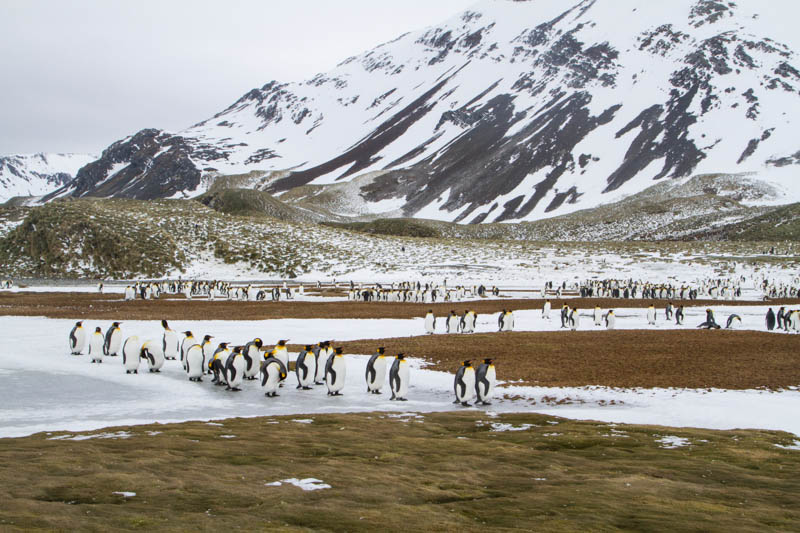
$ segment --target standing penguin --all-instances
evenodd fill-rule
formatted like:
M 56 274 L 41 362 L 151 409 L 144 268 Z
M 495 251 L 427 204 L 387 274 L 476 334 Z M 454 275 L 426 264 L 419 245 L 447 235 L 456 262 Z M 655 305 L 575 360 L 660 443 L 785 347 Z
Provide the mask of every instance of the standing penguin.
M 89 354 L 91 357 L 91 363 L 103 363 L 103 353 L 104 337 L 100 327 L 96 327 L 95 331 L 92 335 L 89 341 Z
M 616 317 L 615 316 L 614 310 L 610 310 L 606 313 L 605 318 L 605 323 L 606 329 L 611 330 L 615 328 Z
M 287 340 L 279 340 L 277 345 L 274 347 L 274 351 L 273 356 L 281 361 L 287 369 L 289 366 L 289 358 L 288 349 L 286 345 Z
M 122 349 L 123 361 L 123 365 L 126 371 L 126 374 L 138 374 L 138 369 L 140 361 L 140 354 L 141 344 L 138 336 L 134 335 L 127 338 L 124 343 Z
M 600 307 L 599 306 L 595 306 L 593 315 L 594 321 L 594 325 L 599 327 L 602 323 L 602 311 Z
M 316 361 L 311 345 L 306 345 L 304 349 L 299 352 L 296 359 L 296 374 L 298 382 L 297 389 L 310 390 L 316 374 Z
M 496 382 L 496 371 L 492 358 L 486 358 L 476 371 L 475 380 L 475 385 L 477 401 L 483 405 L 490 405 L 489 399 L 492 397 Z
M 648 308 L 647 311 L 647 317 L 648 325 L 655 325 L 656 321 L 656 313 L 654 305 L 651 304 Z
M 259 365 L 261 357 L 260 356 L 260 351 L 263 344 L 262 340 L 259 338 L 255 338 L 254 340 L 247 343 L 243 348 L 242 353 L 245 363 L 244 378 L 250 380 L 255 380 L 257 377 L 260 370 Z
M 328 359 L 333 352 L 332 348 L 330 346 L 332 341 L 323 341 L 314 349 L 315 359 L 315 366 L 316 370 L 314 380 L 314 385 L 323 385 L 325 382 L 325 373 L 326 363 Z
M 738 324 L 741 324 L 741 317 L 737 314 L 731 314 L 728 318 L 726 325 L 726 329 L 730 329 L 733 327 L 734 321 L 738 321 Z
M 573 308 L 569 314 L 569 321 L 570 327 L 573 331 L 578 329 L 580 326 L 580 317 L 578 308 Z
M 667 303 L 665 310 L 665 316 L 666 320 L 671 320 L 673 315 L 673 306 L 671 301 Z
M 457 331 L 459 318 L 455 311 L 452 309 L 446 320 L 446 333 L 452 333 Z
M 680 305 L 678 309 L 676 310 L 675 315 L 676 324 L 678 325 L 682 325 L 684 320 L 684 306 Z
M 465 333 L 473 333 L 475 328 L 477 317 L 477 313 L 471 310 L 466 312 L 463 320 L 464 324 L 462 331 Z
M 103 353 L 107 356 L 117 356 L 121 345 L 122 337 L 120 326 L 121 322 L 113 322 L 106 332 L 103 347 Z
M 506 314 L 506 310 L 502 309 L 498 316 L 498 331 L 502 331 L 504 330 L 504 326 Z
M 380 394 L 380 391 L 386 378 L 386 370 L 385 347 L 379 347 L 369 360 L 366 367 L 366 373 L 367 393 Z
M 243 346 L 236 346 L 225 362 L 224 374 L 227 385 L 227 390 L 236 391 L 241 391 L 241 386 L 244 376 L 245 363 L 242 351 Z
M 508 310 L 504 311 L 504 315 L 502 323 L 501 331 L 513 331 L 514 327 L 514 318 L 512 310 Z
M 342 354 L 343 348 L 337 347 L 334 354 L 329 357 L 326 364 L 325 373 L 325 380 L 328 390 L 328 395 L 336 396 L 340 395 L 345 383 L 346 373 L 346 363 Z
M 436 319 L 434 315 L 432 310 L 429 310 L 426 315 L 424 319 L 424 324 L 425 330 L 427 334 L 433 334 L 435 331 L 436 323 Z
M 142 344 L 140 351 L 140 358 L 146 360 L 149 366 L 149 371 L 152 373 L 159 373 L 165 359 L 162 351 L 157 343 L 151 340 L 147 340 Z
M 228 347 L 228 343 L 224 342 L 219 344 L 212 357 L 209 363 L 209 370 L 215 375 L 211 382 L 219 386 L 226 385 L 225 363 L 231 351 Z
M 392 394 L 391 400 L 407 401 L 407 396 L 409 385 L 409 365 L 403 353 L 398 353 L 390 370 L 389 377 L 389 381 Z
M 262 378 L 261 383 L 262 389 L 267 397 L 274 397 L 278 396 L 277 391 L 281 382 L 287 378 L 287 370 L 282 361 L 274 357 L 274 349 L 265 355 L 265 360 L 261 363 L 260 369 Z
M 184 370 L 187 370 L 187 353 L 190 348 L 196 344 L 195 340 L 191 331 L 187 330 L 188 331 L 183 332 L 184 338 L 181 343 L 180 350 L 180 359 L 183 366 Z M 200 347 L 200 352 L 202 356 L 202 347 Z M 201 362 L 201 368 L 202 366 L 202 360 Z
M 767 312 L 766 317 L 766 326 L 768 331 L 773 331 L 775 327 L 776 323 L 776 319 L 775 314 L 772 308 L 770 307 Z
M 570 310 L 569 306 L 565 303 L 561 309 L 561 328 L 567 328 L 570 321 Z
M 211 374 L 211 361 L 213 358 L 214 352 L 214 348 L 211 339 L 215 337 L 209 335 L 205 335 L 200 345 L 203 353 L 204 358 L 203 363 L 204 373 Z
M 69 347 L 72 355 L 80 355 L 86 346 L 86 335 L 85 330 L 82 325 L 83 321 L 78 321 L 72 329 L 69 336 Z
M 548 299 L 547 299 L 543 306 L 542 313 L 542 319 L 550 320 L 550 313 L 552 305 L 550 300 Z
M 124 291 L 124 300 L 127 301 L 131 301 L 135 299 L 135 291 L 133 287 L 131 286 L 127 286 Z
M 454 403 L 464 406 L 470 406 L 469 402 L 475 397 L 475 372 L 470 360 L 463 362 L 461 366 L 456 373 L 454 383 L 455 399 Z
M 784 319 L 785 307 L 781 306 L 783 307 L 780 307 L 776 316 L 776 321 L 777 329 L 780 330 L 784 328 Z
M 185 349 L 184 365 L 190 381 L 202 382 L 202 376 L 204 373 L 204 357 L 202 348 L 199 344 L 195 344 Z
M 170 329 L 166 320 L 162 320 L 161 323 L 164 330 L 162 341 L 162 351 L 166 360 L 177 360 L 179 353 L 179 349 L 178 338 L 176 332 Z

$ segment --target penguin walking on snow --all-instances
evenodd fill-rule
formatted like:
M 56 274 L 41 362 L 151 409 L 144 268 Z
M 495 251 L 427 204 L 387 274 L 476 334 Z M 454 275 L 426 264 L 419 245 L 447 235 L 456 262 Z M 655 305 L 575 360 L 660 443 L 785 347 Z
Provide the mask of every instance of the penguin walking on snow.
M 776 325 L 778 330 L 784 329 L 784 319 L 785 307 L 781 306 L 783 307 L 780 307 L 776 316 Z
M 575 331 L 579 328 L 580 324 L 580 317 L 578 308 L 573 308 L 569 314 L 569 322 L 571 330 Z
M 160 347 L 155 341 L 147 340 L 143 344 L 140 350 L 140 358 L 146 360 L 148 364 L 150 373 L 159 373 L 164 363 L 164 355 Z
M 665 310 L 665 317 L 668 321 L 672 319 L 673 313 L 673 306 L 671 301 L 667 303 Z
M 83 321 L 78 321 L 72 329 L 69 336 L 69 346 L 72 355 L 80 355 L 86 346 L 86 332 L 82 325 Z
M 367 393 L 380 394 L 384 382 L 386 378 L 386 368 L 385 347 L 379 347 L 369 360 L 366 367 L 366 375 Z
M 248 380 L 256 380 L 260 370 L 259 365 L 261 357 L 260 356 L 260 351 L 263 344 L 262 340 L 259 338 L 255 338 L 254 340 L 247 343 L 242 350 L 242 354 L 244 358 L 245 363 L 244 378 Z
M 549 320 L 550 318 L 551 307 L 552 307 L 551 303 L 549 299 L 547 299 L 543 306 L 542 313 L 542 319 L 544 319 Z
M 123 364 L 127 374 L 138 374 L 138 369 L 140 361 L 140 354 L 141 344 L 138 336 L 134 335 L 127 338 L 124 343 L 122 348 Z
M 113 322 L 106 332 L 103 347 L 103 354 L 107 356 L 117 356 L 121 345 L 122 337 L 120 326 L 121 322 Z
M 730 329 L 732 328 L 735 321 L 737 321 L 739 325 L 740 323 L 741 325 L 741 317 L 737 314 L 732 314 L 728 317 L 725 329 Z
M 424 319 L 424 324 L 425 330 L 427 334 L 433 334 L 435 331 L 436 323 L 436 319 L 434 315 L 432 310 L 429 310 L 426 315 Z
M 243 346 L 236 346 L 226 360 L 224 369 L 225 379 L 227 386 L 226 390 L 237 391 L 241 391 L 241 386 L 244 376 L 245 363 L 242 351 Z
M 204 373 L 211 374 L 211 362 L 213 358 L 215 350 L 211 340 L 214 337 L 210 335 L 205 335 L 200 345 L 203 353 L 204 358 L 203 365 Z
M 446 320 L 446 331 L 448 334 L 454 332 L 458 330 L 458 326 L 459 318 L 455 311 L 452 309 Z
M 304 349 L 299 352 L 296 359 L 296 373 L 298 384 L 296 389 L 308 390 L 312 389 L 311 385 L 313 384 L 316 372 L 316 362 L 311 345 L 306 345 Z
M 684 306 L 680 305 L 678 309 L 675 312 L 675 317 L 676 325 L 682 325 L 684 320 Z
M 177 360 L 179 353 L 179 349 L 178 338 L 176 332 L 170 329 L 166 320 L 162 320 L 161 323 L 164 330 L 162 341 L 162 351 L 166 360 Z
M 261 384 L 262 388 L 266 397 L 278 397 L 277 393 L 280 383 L 287 378 L 287 369 L 281 360 L 274 357 L 274 349 L 265 355 L 264 361 L 261 364 L 260 370 L 261 374 Z
M 460 404 L 466 407 L 470 406 L 469 402 L 475 397 L 475 371 L 472 366 L 471 361 L 467 360 L 462 363 L 455 376 L 454 385 L 455 399 L 454 404 Z
M 768 331 L 773 331 L 775 327 L 776 323 L 776 319 L 775 314 L 772 308 L 770 307 L 767 312 L 766 317 L 766 326 Z
M 500 331 L 513 331 L 514 325 L 514 318 L 513 313 L 510 309 L 503 311 L 502 321 L 500 325 Z
M 337 347 L 334 354 L 329 357 L 326 364 L 325 373 L 325 380 L 328 390 L 328 395 L 335 396 L 341 395 L 341 391 L 344 387 L 346 375 L 346 363 L 343 354 L 343 348 Z
M 191 331 L 187 330 L 188 331 L 183 332 L 185 338 L 181 341 L 180 350 L 180 358 L 183 368 L 188 371 L 187 368 L 187 356 L 188 350 L 192 347 L 196 345 L 195 339 Z M 202 347 L 200 347 L 200 352 L 202 356 Z M 201 368 L 202 366 L 202 360 L 201 362 Z
M 475 376 L 475 386 L 477 402 L 483 405 L 492 405 L 488 400 L 492 397 L 496 382 L 496 372 L 495 367 L 491 358 L 486 358 L 476 371 Z
M 214 375 L 212 383 L 219 386 L 226 385 L 225 363 L 232 349 L 228 348 L 228 343 L 224 342 L 219 344 L 212 357 L 209 363 L 209 369 Z
M 570 309 L 568 305 L 564 304 L 561 309 L 561 328 L 567 328 L 568 326 L 570 315 Z
M 504 323 L 506 314 L 506 310 L 502 309 L 498 317 L 498 331 L 500 332 L 504 330 Z
M 605 318 L 605 323 L 606 329 L 611 330 L 615 328 L 616 317 L 615 316 L 614 310 L 610 310 L 606 313 Z
M 647 310 L 647 319 L 648 325 L 655 325 L 656 323 L 656 313 L 654 305 L 650 305 Z
M 204 357 L 202 348 L 199 344 L 195 344 L 185 349 L 184 361 L 184 365 L 190 381 L 202 382 L 202 376 L 204 373 Z
M 407 401 L 407 396 L 409 385 L 409 365 L 403 353 L 398 353 L 390 369 L 389 378 L 389 382 L 392 393 L 391 400 L 403 401 Z
M 333 350 L 331 347 L 331 341 L 321 341 L 318 346 L 314 348 L 315 360 L 315 366 L 316 370 L 314 380 L 314 385 L 325 385 L 325 369 L 328 358 L 333 354 Z
M 89 354 L 91 357 L 91 363 L 103 363 L 103 354 L 104 336 L 100 327 L 96 327 L 95 331 L 92 335 L 89 341 Z
M 597 326 L 601 326 L 602 322 L 602 311 L 600 307 L 599 306 L 595 306 L 593 315 L 594 321 L 594 325 Z

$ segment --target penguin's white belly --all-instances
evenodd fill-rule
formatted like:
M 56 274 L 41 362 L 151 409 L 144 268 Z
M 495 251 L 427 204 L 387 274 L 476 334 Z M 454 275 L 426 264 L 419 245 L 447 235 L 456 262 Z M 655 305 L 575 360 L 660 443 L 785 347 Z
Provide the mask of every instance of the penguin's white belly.
M 133 336 L 126 339 L 122 349 L 123 357 L 123 365 L 126 371 L 131 371 L 138 370 L 140 358 L 140 353 L 141 345 L 137 336 Z
M 164 358 L 172 360 L 177 359 L 179 353 L 178 348 L 178 340 L 177 336 L 174 331 L 165 331 L 162 344 L 163 348 Z
M 321 383 L 325 381 L 325 366 L 324 362 L 326 361 L 328 356 L 327 351 L 320 350 L 319 355 L 316 361 L 315 374 L 314 379 L 316 383 Z
M 213 352 L 214 350 L 211 343 L 207 343 L 202 346 L 203 358 L 203 366 L 204 372 L 208 371 L 207 367 L 210 364 L 213 357 Z
M 468 370 L 464 372 L 461 381 L 463 384 L 457 384 L 456 389 L 456 396 L 459 402 L 469 402 L 474 398 L 475 392 L 475 374 L 474 370 Z
M 265 393 L 273 393 L 277 391 L 280 381 L 280 366 L 276 363 L 273 362 L 267 365 L 266 365 L 263 371 L 267 377 L 262 383 L 262 387 Z
M 231 365 L 232 369 L 232 372 L 230 368 L 226 373 L 226 380 L 230 388 L 237 388 L 243 383 L 245 363 L 243 356 L 236 356 L 233 360 Z
M 407 362 L 401 362 L 397 373 L 399 384 L 395 383 L 392 387 L 396 386 L 397 390 L 392 389 L 396 397 L 400 398 L 404 398 L 408 395 L 409 381 L 409 367 Z
M 345 384 L 346 372 L 346 364 L 343 357 L 334 357 L 331 369 L 333 371 L 326 373 L 326 381 L 327 387 L 330 392 L 337 392 L 342 390 Z
M 185 362 L 186 370 L 190 378 L 200 378 L 203 374 L 203 366 L 204 358 L 201 346 L 197 345 L 193 345 L 186 350 Z
M 655 324 L 655 311 L 651 309 L 648 309 L 647 315 L 647 319 L 649 324 Z
M 298 382 L 300 386 L 307 387 L 313 383 L 316 375 L 316 362 L 313 354 L 304 356 L 303 361 L 303 366 L 305 366 L 305 371 L 301 369 L 299 364 L 296 366 L 297 370 Z
M 573 313 L 572 318 L 572 328 L 573 330 L 577 330 L 579 328 L 580 324 L 580 318 L 578 313 Z
M 615 325 L 615 317 L 613 316 L 609 316 L 607 320 L 607 329 L 614 329 Z
M 594 315 L 594 322 L 597 326 L 601 325 L 601 318 L 602 318 L 600 310 L 595 310 Z
M 92 361 L 102 361 L 103 355 L 103 351 L 104 339 L 101 334 L 93 334 L 89 344 L 89 353 L 92 357 Z
M 502 330 L 505 331 L 513 331 L 514 325 L 514 319 L 512 315 L 508 315 L 504 318 Z
M 286 350 L 276 350 L 274 354 L 275 358 L 282 362 L 287 369 L 289 368 L 289 363 L 288 365 L 289 358 L 288 351 Z
M 545 319 L 549 319 L 550 317 L 551 305 L 546 303 L 543 309 L 542 317 Z
M 425 331 L 428 333 L 433 333 L 434 331 L 434 316 L 430 315 L 425 317 Z
M 84 328 L 81 327 L 76 329 L 74 333 L 74 340 L 70 337 L 70 345 L 71 353 L 76 354 L 81 354 L 86 346 L 86 337 Z
M 114 330 L 111 335 L 109 342 L 108 351 L 108 355 L 113 356 L 117 355 L 119 353 L 122 337 L 120 330 Z
M 485 401 L 491 398 L 496 384 L 496 370 L 492 365 L 487 371 L 485 375 L 485 382 L 477 383 L 476 389 L 478 400 Z M 488 388 L 486 383 L 486 382 L 488 382 Z
M 386 378 L 386 361 L 384 357 L 380 357 L 373 363 L 374 377 L 372 380 L 368 380 L 368 389 L 378 391 L 381 389 Z
M 248 350 L 248 354 L 250 358 L 250 362 L 248 366 L 246 358 L 244 363 L 246 364 L 244 373 L 244 377 L 249 378 L 257 376 L 259 371 L 258 365 L 259 357 L 259 351 L 257 347 L 253 346 Z

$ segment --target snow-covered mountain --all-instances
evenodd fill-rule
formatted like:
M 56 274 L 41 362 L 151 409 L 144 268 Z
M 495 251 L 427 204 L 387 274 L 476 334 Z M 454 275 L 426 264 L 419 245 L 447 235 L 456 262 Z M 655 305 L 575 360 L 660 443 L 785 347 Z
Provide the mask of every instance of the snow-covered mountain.
M 74 178 L 80 168 L 97 159 L 96 154 L 82 154 L 39 153 L 32 154 L 0 156 L 0 204 L 13 197 L 20 196 L 41 196 L 51 192 L 68 183 Z
M 799 199 L 800 144 L 796 135 L 800 121 L 800 74 L 797 54 L 800 42 L 792 27 L 800 8 L 794 0 L 749 1 L 687 0 L 485 0 L 440 25 L 404 35 L 363 54 L 345 60 L 333 70 L 302 83 L 271 82 L 249 92 L 215 116 L 177 133 L 147 129 L 111 145 L 98 160 L 81 169 L 75 180 L 52 196 L 183 197 L 203 192 L 217 175 L 265 173 L 252 184 L 272 193 L 313 203 L 315 195 L 349 195 L 341 204 L 357 206 L 359 211 L 464 222 L 535 220 L 618 200 L 665 179 L 683 180 L 702 173 L 749 174 L 774 185 L 786 202 Z

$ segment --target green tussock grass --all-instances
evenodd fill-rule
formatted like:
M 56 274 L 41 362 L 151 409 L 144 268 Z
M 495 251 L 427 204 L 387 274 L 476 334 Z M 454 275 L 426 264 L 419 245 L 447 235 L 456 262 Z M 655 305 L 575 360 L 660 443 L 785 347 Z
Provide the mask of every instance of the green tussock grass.
M 797 496 L 800 491 L 800 452 L 778 448 L 794 440 L 785 433 L 765 431 L 719 431 L 605 424 L 564 420 L 538 414 L 509 414 L 492 417 L 480 411 L 399 416 L 378 413 L 302 416 L 314 420 L 309 424 L 294 423 L 291 417 L 224 420 L 221 427 L 200 422 L 120 428 L 89 433 L 128 430 L 134 435 L 129 439 L 51 440 L 45 435 L 0 440 L 0 524 L 4 529 L 155 530 L 283 529 L 289 531 L 478 531 L 493 530 L 600 531 L 633 530 L 661 531 L 794 530 L 800 518 Z M 280 479 L 315 477 L 333 487 L 308 493 L 290 485 L 265 486 Z M 659 440 L 667 435 L 687 439 L 688 446 L 667 450 Z M 116 491 L 137 492 L 130 500 L 112 493 Z M 518 431 L 495 431 L 505 423 Z

